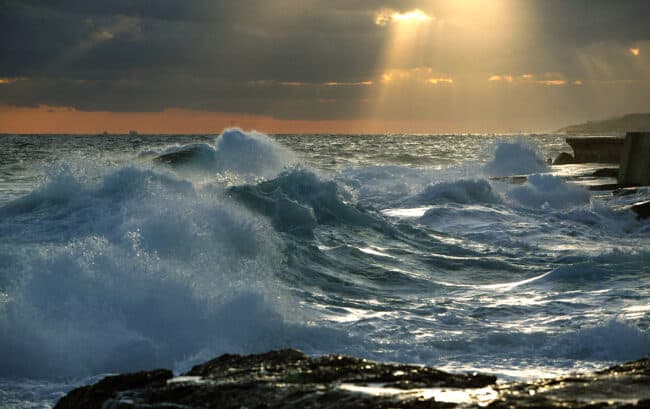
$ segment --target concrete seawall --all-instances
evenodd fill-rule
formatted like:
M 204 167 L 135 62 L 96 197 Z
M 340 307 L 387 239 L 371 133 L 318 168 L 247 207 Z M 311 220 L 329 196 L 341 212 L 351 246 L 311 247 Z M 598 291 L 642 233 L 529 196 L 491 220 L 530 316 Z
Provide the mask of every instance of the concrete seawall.
M 625 139 L 613 136 L 604 136 L 602 137 L 567 137 L 566 141 L 572 148 L 574 153 L 573 158 L 573 163 L 619 163 L 621 159 L 621 154 L 623 150 Z
M 650 185 L 650 132 L 627 132 L 620 162 L 618 181 L 620 185 L 631 185 L 646 186 Z

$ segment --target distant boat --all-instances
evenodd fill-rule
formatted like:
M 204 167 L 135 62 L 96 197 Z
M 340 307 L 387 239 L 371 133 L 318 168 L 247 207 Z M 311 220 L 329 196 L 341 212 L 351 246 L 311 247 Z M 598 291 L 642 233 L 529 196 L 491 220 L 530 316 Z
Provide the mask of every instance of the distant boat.
M 130 130 L 128 134 L 129 137 L 136 137 L 138 136 L 138 132 L 134 130 Z
M 101 136 L 107 137 L 108 135 L 109 137 L 109 134 L 106 130 L 102 132 Z

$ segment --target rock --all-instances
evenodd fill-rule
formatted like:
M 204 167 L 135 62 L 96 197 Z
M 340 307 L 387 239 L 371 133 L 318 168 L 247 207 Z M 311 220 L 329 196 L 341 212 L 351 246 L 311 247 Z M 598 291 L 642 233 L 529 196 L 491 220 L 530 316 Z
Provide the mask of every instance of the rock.
M 488 178 L 490 180 L 502 182 L 519 185 L 524 184 L 526 183 L 528 179 L 527 176 L 492 176 Z
M 558 378 L 541 380 L 530 383 L 521 383 L 505 384 L 499 388 L 500 398 L 490 404 L 490 408 L 582 408 L 650 408 L 650 359 L 643 359 L 638 361 L 627 363 L 604 370 L 589 374 L 567 376 Z
M 129 374 L 113 376 L 109 376 L 105 378 L 93 385 L 77 388 L 71 391 L 58 402 L 55 408 L 59 409 L 96 408 L 101 409 L 103 403 L 114 396 L 118 393 L 126 390 L 141 389 L 149 387 L 160 387 L 164 386 L 167 380 L 173 377 L 173 373 L 169 370 L 163 369 L 146 371 Z
M 173 166 L 174 165 L 181 165 L 189 163 L 196 157 L 200 154 L 200 148 L 197 146 L 191 146 L 187 147 L 184 147 L 178 150 L 171 152 L 162 154 L 152 159 L 156 162 Z
M 154 162 L 176 168 L 193 168 L 211 170 L 216 169 L 217 163 L 216 154 L 214 148 L 207 144 L 194 144 L 181 147 L 176 150 L 169 151 L 161 154 L 153 158 Z
M 561 152 L 556 158 L 553 162 L 553 165 L 572 164 L 576 162 L 575 161 L 574 157 L 570 154 L 565 152 Z
M 225 355 L 195 367 L 183 376 L 172 378 L 169 371 L 154 371 L 106 378 L 94 385 L 73 390 L 57 404 L 56 408 L 150 408 L 305 408 L 444 408 L 488 406 L 492 408 L 528 407 L 533 408 L 601 408 L 650 407 L 650 360 L 646 359 L 614 367 L 596 373 L 541 380 L 530 383 L 497 383 L 495 376 L 476 374 L 451 374 L 424 366 L 378 363 L 363 359 L 339 355 L 310 357 L 297 350 L 281 350 L 255 355 Z
M 630 206 L 631 210 L 632 210 L 637 214 L 637 218 L 640 219 L 645 219 L 650 217 L 650 201 L 646 201 L 642 202 L 636 203 Z
M 616 189 L 611 193 L 615 196 L 626 196 L 638 193 L 640 191 L 639 188 L 635 187 L 623 187 L 621 188 Z
M 601 168 L 603 169 L 598 169 L 591 173 L 589 176 L 601 178 L 617 178 L 619 173 L 619 169 L 617 168 Z

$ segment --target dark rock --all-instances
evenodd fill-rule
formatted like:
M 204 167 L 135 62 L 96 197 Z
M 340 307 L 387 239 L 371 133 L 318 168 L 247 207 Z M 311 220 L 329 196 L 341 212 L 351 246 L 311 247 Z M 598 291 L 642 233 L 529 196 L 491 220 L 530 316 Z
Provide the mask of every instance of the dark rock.
M 518 407 L 531 408 L 607 408 L 648 407 L 650 400 L 650 359 L 642 360 L 613 367 L 596 373 L 541 380 L 530 383 L 520 382 L 497 384 L 495 376 L 475 374 L 451 374 L 427 367 L 410 365 L 378 363 L 348 356 L 332 355 L 313 358 L 295 350 L 282 350 L 256 355 L 225 355 L 195 367 L 184 376 L 171 379 L 169 371 L 155 371 L 107 378 L 94 385 L 73 390 L 57 404 L 57 408 L 149 408 L 309 408 L 444 408 L 488 406 L 494 408 Z M 452 392 L 463 399 L 451 399 L 444 392 Z
M 589 185 L 587 188 L 592 191 L 611 191 L 615 195 L 619 195 L 613 192 L 623 192 L 624 189 L 629 189 L 639 187 L 634 185 L 629 185 L 617 183 L 609 183 L 607 184 L 593 185 Z
M 321 384 L 335 382 L 363 382 L 382 383 L 389 385 L 406 383 L 420 387 L 438 386 L 457 387 L 481 387 L 494 383 L 497 377 L 485 375 L 455 375 L 427 367 L 393 364 L 382 364 L 362 359 L 340 355 L 331 355 L 315 358 L 311 358 L 298 350 L 280 350 L 258 355 L 225 355 L 201 365 L 196 366 L 186 375 L 219 381 L 230 380 L 234 377 L 239 381 L 253 382 L 262 380 L 267 381 L 272 380 L 295 384 Z
M 95 384 L 74 389 L 61 399 L 54 408 L 61 409 L 94 408 L 101 409 L 104 402 L 121 391 L 151 387 L 160 387 L 164 386 L 167 380 L 173 377 L 173 373 L 169 370 L 165 369 L 148 371 L 107 377 Z
M 639 188 L 635 187 L 624 187 L 620 188 L 617 188 L 611 193 L 615 196 L 625 196 L 635 194 L 639 192 Z
M 575 163 L 575 159 L 571 154 L 564 152 L 562 152 L 557 156 L 553 162 L 553 165 L 557 165 L 570 164 Z
M 173 152 L 165 154 L 160 155 L 154 158 L 154 161 L 170 165 L 182 164 L 190 162 L 196 154 L 194 150 L 184 149 Z
M 645 219 L 650 217 L 650 201 L 646 201 L 642 202 L 636 203 L 630 206 L 630 209 L 634 211 L 639 219 Z
M 194 144 L 181 147 L 177 150 L 161 154 L 155 157 L 152 161 L 173 167 L 200 166 L 207 164 L 212 165 L 215 163 L 214 149 L 206 144 Z
M 526 183 L 528 179 L 527 176 L 493 176 L 488 178 L 490 179 L 490 180 L 502 182 L 519 185 L 524 184 Z
M 604 177 L 613 178 L 617 178 L 619 173 L 619 169 L 617 168 L 601 168 L 603 169 L 598 169 L 589 175 L 593 177 L 606 178 Z
M 530 383 L 520 383 L 506 384 L 499 387 L 500 398 L 489 405 L 490 408 L 632 408 L 648 408 L 650 403 L 650 358 L 628 363 L 593 373 L 541 380 Z

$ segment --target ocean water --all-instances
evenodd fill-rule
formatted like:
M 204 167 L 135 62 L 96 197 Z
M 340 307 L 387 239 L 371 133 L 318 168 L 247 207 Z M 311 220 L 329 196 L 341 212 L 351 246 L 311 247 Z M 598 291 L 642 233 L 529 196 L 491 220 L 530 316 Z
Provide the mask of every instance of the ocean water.
M 121 136 L 0 136 L 0 407 L 49 408 L 68 390 L 110 373 L 165 367 L 181 372 L 195 364 L 223 353 L 252 353 L 293 346 L 311 354 L 344 353 L 378 360 L 426 364 L 452 371 L 485 371 L 510 379 L 527 379 L 593 369 L 650 355 L 650 221 L 639 221 L 615 201 L 559 176 L 568 168 L 549 167 L 544 159 L 569 150 L 562 137 L 551 135 L 492 136 L 488 135 L 268 135 L 231 129 L 219 135 Z M 490 177 L 530 174 L 522 185 Z

